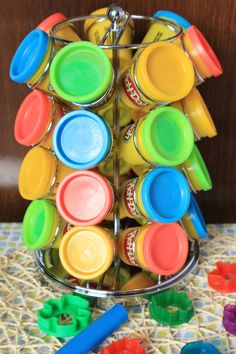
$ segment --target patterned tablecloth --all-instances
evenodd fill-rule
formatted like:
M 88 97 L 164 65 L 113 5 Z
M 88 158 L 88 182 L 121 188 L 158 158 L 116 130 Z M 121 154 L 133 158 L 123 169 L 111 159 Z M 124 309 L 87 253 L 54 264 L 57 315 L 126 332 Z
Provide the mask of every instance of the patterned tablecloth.
M 236 295 L 225 295 L 212 291 L 207 285 L 207 272 L 213 269 L 216 261 L 236 261 L 236 225 L 209 225 L 209 239 L 201 242 L 201 254 L 199 266 L 194 275 L 190 275 L 186 280 L 178 284 L 176 290 L 185 290 L 193 301 L 195 312 L 194 318 L 188 323 L 176 328 L 162 327 L 149 317 L 148 304 L 144 299 L 137 298 L 131 301 L 123 301 L 129 312 L 129 322 L 125 325 L 102 345 L 110 343 L 113 339 L 128 336 L 140 338 L 148 353 L 179 353 L 182 346 L 187 342 L 201 339 L 213 343 L 222 354 L 236 353 L 236 337 L 230 336 L 224 329 L 221 322 L 224 304 L 235 303 Z M 58 298 L 64 291 L 51 284 L 43 283 L 35 266 L 32 253 L 22 247 L 21 236 L 21 224 L 13 223 L 1 223 L 0 228 L 0 262 L 1 266 L 0 285 L 0 354 L 23 353 L 54 353 L 63 343 L 57 339 L 43 334 L 38 328 L 36 320 L 36 314 L 42 303 L 50 298 Z M 113 300 L 104 300 L 92 309 L 94 318 L 102 313 L 105 309 L 113 304 Z M 99 347 L 94 352 L 99 353 Z

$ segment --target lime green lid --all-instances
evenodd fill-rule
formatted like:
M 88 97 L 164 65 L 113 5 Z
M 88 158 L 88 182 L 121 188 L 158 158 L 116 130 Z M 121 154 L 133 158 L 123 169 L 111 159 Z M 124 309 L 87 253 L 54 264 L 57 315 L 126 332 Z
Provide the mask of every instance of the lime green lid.
M 212 187 L 212 181 L 205 163 L 201 154 L 199 150 L 195 144 L 194 146 L 191 154 L 186 162 L 188 166 L 191 166 L 191 171 L 194 172 L 195 177 L 197 180 L 202 189 L 202 190 L 207 191 L 211 189 Z
M 112 66 L 105 52 L 95 44 L 85 41 L 81 41 L 69 44 L 60 50 L 55 56 L 50 67 L 50 80 L 53 87 L 57 94 L 64 99 L 73 102 L 83 104 L 89 103 L 97 100 L 105 93 L 112 79 L 113 69 L 112 71 Z
M 30 249 L 39 249 L 45 247 L 51 240 L 54 235 L 55 231 L 55 215 L 58 216 L 58 213 L 56 207 L 48 201 L 44 200 L 33 200 L 28 207 L 24 216 L 23 223 L 23 228 L 22 232 L 23 236 L 23 240 L 26 247 Z
M 185 161 L 189 156 L 192 150 L 194 142 L 194 137 L 191 125 L 183 113 L 177 109 L 172 107 L 158 107 L 149 113 L 141 124 L 140 127 L 140 134 L 138 131 L 138 146 L 142 140 L 143 149 L 146 150 L 146 154 L 151 158 L 150 162 L 168 166 L 175 166 Z

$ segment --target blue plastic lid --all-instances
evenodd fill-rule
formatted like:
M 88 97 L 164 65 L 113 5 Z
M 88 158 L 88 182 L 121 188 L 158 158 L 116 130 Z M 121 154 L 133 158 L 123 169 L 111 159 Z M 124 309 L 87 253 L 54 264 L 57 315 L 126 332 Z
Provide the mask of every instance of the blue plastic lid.
M 188 183 L 184 176 L 180 172 L 173 168 L 169 167 L 158 167 L 148 172 L 142 184 L 141 194 L 143 206 L 147 214 L 151 220 L 166 223 L 174 222 L 180 219 L 186 212 L 189 206 L 190 200 L 190 191 Z
M 192 26 L 191 25 L 187 20 L 178 14 L 174 12 L 166 10 L 159 10 L 161 11 L 157 11 L 153 16 L 153 17 L 158 18 L 163 18 L 172 20 L 172 21 L 177 23 L 183 27 L 185 29 L 187 29 Z
M 35 73 L 41 64 L 47 51 L 48 46 L 49 42 L 49 38 L 47 34 L 41 30 L 35 29 L 28 34 L 21 43 L 17 49 L 12 60 L 10 67 L 10 79 L 19 83 L 27 82 Z
M 202 214 L 199 206 L 193 194 L 191 193 L 190 205 L 189 206 L 188 213 L 190 217 L 192 223 L 195 228 L 196 231 L 200 238 L 205 238 L 208 236 L 208 232 L 206 226 L 205 221 Z
M 64 164 L 72 168 L 82 170 L 91 168 L 97 165 L 106 158 L 110 150 L 112 142 L 112 138 L 111 131 L 107 123 L 98 115 L 92 112 L 85 110 L 78 110 L 66 114 L 63 118 L 61 118 L 54 129 L 53 138 L 53 148 L 59 160 Z
M 197 342 L 192 342 L 185 345 L 182 349 L 180 353 L 181 354 L 220 354 L 220 353 L 215 347 L 215 346 L 209 343 L 201 341 L 195 341 Z

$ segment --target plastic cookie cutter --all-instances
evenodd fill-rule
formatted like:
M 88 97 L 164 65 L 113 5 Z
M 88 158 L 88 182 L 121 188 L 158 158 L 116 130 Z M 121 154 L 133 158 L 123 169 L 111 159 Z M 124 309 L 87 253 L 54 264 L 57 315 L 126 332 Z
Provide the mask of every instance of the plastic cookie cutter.
M 112 354 L 116 353 L 125 354 L 146 354 L 146 352 L 142 346 L 137 338 L 133 338 L 125 337 L 124 338 L 120 340 L 114 341 L 100 352 L 100 354 Z
M 236 305 L 225 305 L 224 310 L 222 322 L 225 329 L 231 334 L 235 336 L 236 336 Z
M 45 302 L 43 308 L 38 311 L 38 325 L 41 330 L 47 334 L 55 336 L 59 338 L 71 337 L 76 335 L 89 325 L 91 321 L 91 312 L 89 309 L 89 302 L 81 297 L 74 295 L 64 295 L 59 299 L 61 300 L 51 299 Z
M 181 354 L 220 354 L 220 353 L 215 347 L 215 346 L 209 343 L 201 341 L 195 341 L 197 342 L 192 342 L 185 345 L 182 349 L 180 353 Z
M 208 285 L 213 289 L 219 292 L 226 293 L 232 293 L 236 292 L 236 263 L 231 263 L 217 262 L 216 264 L 216 268 L 212 271 L 208 273 Z
M 163 291 L 165 292 L 158 293 L 152 296 L 151 302 L 149 306 L 150 315 L 154 320 L 163 325 L 168 326 L 177 326 L 190 321 L 194 314 L 194 311 L 192 301 L 188 298 L 186 292 L 167 291 Z

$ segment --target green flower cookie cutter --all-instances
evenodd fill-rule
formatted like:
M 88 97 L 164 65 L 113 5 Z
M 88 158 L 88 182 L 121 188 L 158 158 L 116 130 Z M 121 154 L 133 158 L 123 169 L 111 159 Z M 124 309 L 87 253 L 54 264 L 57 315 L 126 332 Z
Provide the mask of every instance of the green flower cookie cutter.
M 90 324 L 91 320 L 91 312 L 89 309 L 89 302 L 81 297 L 73 295 L 63 295 L 59 300 L 53 299 L 44 302 L 43 308 L 40 309 L 37 314 L 38 316 L 38 325 L 41 330 L 47 334 L 60 338 L 71 337 L 76 335 Z
M 156 294 L 152 296 L 150 306 L 149 304 L 149 309 L 151 317 L 159 323 L 165 326 L 177 326 L 190 321 L 194 314 L 194 310 L 192 300 L 190 300 L 185 292 L 168 291 L 164 291 Z

